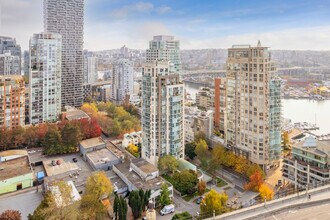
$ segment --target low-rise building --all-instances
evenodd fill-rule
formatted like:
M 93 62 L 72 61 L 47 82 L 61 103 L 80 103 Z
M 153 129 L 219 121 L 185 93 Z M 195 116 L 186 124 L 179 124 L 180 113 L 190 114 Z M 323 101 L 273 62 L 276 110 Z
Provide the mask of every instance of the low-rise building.
M 213 112 L 212 110 L 204 111 L 200 110 L 195 107 L 186 107 L 185 110 L 185 142 L 188 143 L 194 141 L 194 135 L 198 133 L 201 133 L 205 134 L 207 138 L 211 138 L 213 134 L 214 128 L 213 116 Z
M 86 155 L 86 160 L 94 170 L 110 170 L 114 167 L 112 166 L 118 164 L 122 161 L 119 158 L 108 149 L 106 148 L 102 148 L 104 149 L 101 149 L 89 152 Z
M 284 158 L 282 171 L 284 179 L 294 184 L 296 188 L 299 187 L 305 187 L 311 184 L 316 184 L 330 180 L 330 159 L 329 155 L 330 149 L 330 141 L 320 141 L 312 137 L 308 137 L 303 141 L 299 142 L 292 147 L 292 151 L 290 155 Z
M 127 162 L 116 165 L 113 167 L 113 171 L 126 183 L 128 187 L 128 191 L 143 189 L 144 191 L 151 190 L 151 194 L 150 199 L 154 201 L 160 195 L 161 191 L 161 187 L 165 182 L 169 185 L 170 196 L 173 197 L 173 186 L 169 183 L 165 181 L 162 177 L 159 176 L 159 170 L 155 166 L 140 157 L 139 159 L 134 159 L 130 162 Z
M 84 140 L 79 143 L 79 148 L 80 152 L 83 156 L 86 161 L 86 154 L 90 152 L 102 149 L 106 147 L 106 142 L 101 139 L 103 138 L 99 137 L 94 137 L 96 138 L 92 138 Z
M 133 132 L 129 134 L 124 134 L 123 140 L 122 142 L 122 146 L 125 148 L 131 144 L 133 144 L 137 146 L 138 145 L 142 143 L 142 132 L 140 131 L 138 132 Z
M 209 87 L 204 87 L 200 89 L 196 95 L 196 103 L 197 107 L 203 110 L 213 110 L 214 108 L 214 89 L 208 88 Z
M 1 152 L 0 169 L 0 194 L 12 192 L 34 186 L 33 185 L 34 177 L 32 169 L 30 165 L 29 159 L 27 155 L 7 155 L 3 156 L 5 152 Z
M 82 155 L 85 161 L 87 161 L 89 165 L 94 169 L 92 170 L 111 170 L 113 166 L 121 162 L 121 158 L 119 157 L 114 153 L 110 151 L 111 150 L 106 147 L 106 142 L 103 141 L 102 138 L 98 137 L 97 138 L 93 138 L 81 141 L 79 145 L 79 148 Z
M 66 106 L 66 112 L 63 112 L 62 115 L 65 119 L 70 121 L 74 120 L 87 119 L 89 120 L 90 118 L 85 112 L 79 109 L 73 108 L 75 107 Z

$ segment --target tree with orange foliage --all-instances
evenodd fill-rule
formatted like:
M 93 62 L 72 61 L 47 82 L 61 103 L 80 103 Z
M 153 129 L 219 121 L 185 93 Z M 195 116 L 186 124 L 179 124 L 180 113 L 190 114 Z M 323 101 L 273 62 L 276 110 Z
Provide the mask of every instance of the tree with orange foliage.
M 7 210 L 3 212 L 0 215 L 0 220 L 20 220 L 22 219 L 21 214 L 18 210 Z
M 262 184 L 259 189 L 259 191 L 260 195 L 263 200 L 267 200 L 268 201 L 273 199 L 274 193 L 273 189 L 268 186 L 269 185 L 263 184 Z
M 205 182 L 201 180 L 197 185 L 197 189 L 198 193 L 200 196 L 203 195 L 206 189 L 206 183 Z
M 262 174 L 260 172 L 256 171 L 256 172 L 252 174 L 249 178 L 250 179 L 249 183 L 245 184 L 244 188 L 247 190 L 252 190 L 257 192 L 263 183 L 264 182 Z

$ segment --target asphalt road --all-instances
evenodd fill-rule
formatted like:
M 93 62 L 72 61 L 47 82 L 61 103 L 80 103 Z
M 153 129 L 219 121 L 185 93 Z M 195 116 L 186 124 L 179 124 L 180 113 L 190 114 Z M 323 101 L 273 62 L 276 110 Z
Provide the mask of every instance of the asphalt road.
M 265 218 L 265 220 L 283 220 L 290 219 L 309 220 L 326 220 L 330 219 L 330 203 L 326 203 L 328 204 L 324 204 L 317 206 L 316 206 L 300 209 L 294 209 L 281 213 Z
M 42 196 L 41 191 L 37 193 L 34 187 L 31 190 L 27 191 L 20 191 L 13 195 L 13 193 L 6 195 L 0 197 L 0 213 L 4 211 L 9 209 L 14 210 L 18 210 L 21 212 L 22 218 L 23 220 L 27 219 L 28 214 L 32 214 L 34 210 L 35 210 L 42 200 Z

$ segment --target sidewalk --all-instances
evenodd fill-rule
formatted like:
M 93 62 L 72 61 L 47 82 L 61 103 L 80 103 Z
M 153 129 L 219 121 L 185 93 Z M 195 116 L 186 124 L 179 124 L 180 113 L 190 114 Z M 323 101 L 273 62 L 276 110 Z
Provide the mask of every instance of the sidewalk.
M 267 216 L 274 212 L 278 212 L 282 210 L 296 206 L 310 204 L 320 201 L 321 202 L 325 200 L 330 200 L 330 186 L 323 186 L 325 187 L 320 187 L 316 189 L 310 190 L 307 195 L 306 192 L 302 192 L 298 195 L 293 195 L 283 198 L 275 200 L 258 205 L 242 209 L 229 213 L 222 215 L 216 216 L 215 220 L 216 219 L 229 219 L 233 220 L 250 219 L 263 216 L 263 215 Z M 308 199 L 308 194 L 310 194 L 312 198 Z

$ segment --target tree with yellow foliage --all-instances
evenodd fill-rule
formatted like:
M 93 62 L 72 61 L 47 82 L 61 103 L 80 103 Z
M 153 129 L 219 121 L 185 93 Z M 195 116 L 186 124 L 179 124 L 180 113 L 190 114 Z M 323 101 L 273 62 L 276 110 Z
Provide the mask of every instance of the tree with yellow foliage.
M 223 213 L 225 208 L 228 197 L 225 193 L 219 193 L 213 189 L 210 189 L 212 190 L 208 193 L 207 193 L 205 197 L 201 202 L 200 206 L 201 214 L 203 218 L 212 216 L 214 211 L 216 215 Z
M 262 199 L 264 200 L 266 199 L 268 201 L 273 199 L 274 193 L 273 189 L 271 189 L 268 185 L 264 184 L 262 184 L 259 189 L 259 192 Z
M 109 179 L 106 175 L 104 171 L 97 171 L 99 172 L 95 172 L 90 176 L 88 178 L 86 184 L 85 192 L 81 200 L 81 209 L 83 213 L 83 216 L 93 219 L 101 217 L 106 213 L 106 209 L 104 205 L 101 203 L 101 199 L 109 198 L 109 197 L 113 190 L 113 186 Z
M 98 111 L 98 109 L 95 103 L 85 103 L 81 106 L 81 110 L 88 114 L 89 115 L 95 115 Z
M 235 171 L 241 174 L 245 174 L 248 168 L 248 160 L 241 156 L 238 156 L 236 160 L 235 167 Z
M 138 146 L 137 146 L 133 144 L 130 144 L 127 146 L 127 150 L 136 157 L 139 157 L 139 150 Z

